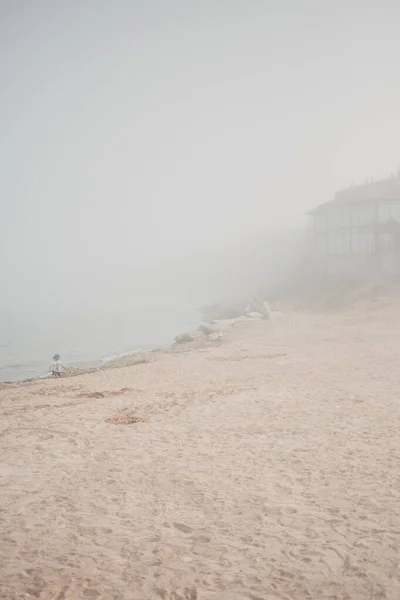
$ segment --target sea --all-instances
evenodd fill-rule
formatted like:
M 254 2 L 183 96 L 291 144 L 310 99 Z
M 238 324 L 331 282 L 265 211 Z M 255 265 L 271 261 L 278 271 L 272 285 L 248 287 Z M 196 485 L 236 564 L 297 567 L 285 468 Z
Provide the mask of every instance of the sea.
M 98 365 L 128 355 L 170 345 L 177 334 L 196 328 L 199 322 L 199 315 L 195 308 L 182 307 L 177 303 L 169 302 L 161 305 L 147 304 L 99 309 L 50 311 L 38 310 L 9 310 L 0 312 L 0 381 L 21 381 L 29 378 L 47 376 L 53 355 L 58 352 L 65 365 L 81 367 Z

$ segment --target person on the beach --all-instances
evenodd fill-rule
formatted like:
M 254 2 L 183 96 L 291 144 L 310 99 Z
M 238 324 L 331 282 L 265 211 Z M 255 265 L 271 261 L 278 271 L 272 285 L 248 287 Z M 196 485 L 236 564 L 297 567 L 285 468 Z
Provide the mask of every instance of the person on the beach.
M 65 367 L 61 361 L 61 359 L 60 354 L 56 354 L 53 356 L 53 360 L 50 369 L 53 377 L 60 377 L 62 376 L 62 372 L 65 368 Z

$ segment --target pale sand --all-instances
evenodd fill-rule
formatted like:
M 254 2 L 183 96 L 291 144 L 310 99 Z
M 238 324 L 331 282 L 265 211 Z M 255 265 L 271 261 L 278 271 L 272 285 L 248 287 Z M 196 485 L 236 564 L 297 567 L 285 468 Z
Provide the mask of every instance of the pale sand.
M 276 323 L 249 324 L 233 332 L 222 345 L 182 354 L 153 356 L 151 362 L 57 381 L 41 381 L 0 389 L 1 426 L 0 507 L 0 598 L 180 600 L 275 600 L 332 599 L 371 600 L 400 598 L 400 340 L 398 307 L 382 307 L 327 316 L 291 315 Z M 130 425 L 107 424 L 106 420 L 124 409 L 149 421 Z M 83 397 L 101 391 L 105 398 Z

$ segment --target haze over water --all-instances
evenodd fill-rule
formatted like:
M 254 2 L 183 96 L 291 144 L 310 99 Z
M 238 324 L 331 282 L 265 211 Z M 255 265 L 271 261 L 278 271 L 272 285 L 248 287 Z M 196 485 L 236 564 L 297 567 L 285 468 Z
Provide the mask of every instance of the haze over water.
M 400 166 L 400 79 L 396 62 L 400 49 L 398 30 L 400 11 L 398 2 L 325 2 L 305 0 L 280 3 L 265 1 L 116 0 L 112 3 L 6 0 L 0 3 L 0 64 L 1 86 L 0 119 L 0 285 L 0 365 L 36 363 L 39 371 L 53 352 L 88 361 L 143 344 L 161 343 L 183 329 L 187 319 L 170 315 L 169 306 L 179 307 L 180 316 L 209 300 L 249 291 L 246 260 L 239 256 L 248 243 L 271 239 L 274 233 L 302 225 L 304 211 L 331 198 L 340 187 L 390 174 Z M 281 249 L 257 257 L 259 272 L 253 271 L 253 285 L 266 284 Z M 141 315 L 150 298 L 158 302 L 157 327 L 151 322 L 144 328 Z M 240 260 L 240 269 L 231 266 Z

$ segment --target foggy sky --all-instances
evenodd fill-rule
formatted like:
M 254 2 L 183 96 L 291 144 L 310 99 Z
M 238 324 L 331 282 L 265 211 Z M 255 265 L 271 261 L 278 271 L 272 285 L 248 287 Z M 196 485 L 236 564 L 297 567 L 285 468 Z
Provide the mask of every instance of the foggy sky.
M 121 274 L 154 269 L 154 277 L 158 278 L 157 262 L 166 260 L 170 268 L 194 254 L 194 263 L 212 259 L 213 252 L 225 253 L 245 242 L 300 223 L 305 210 L 330 198 L 336 189 L 351 183 L 386 175 L 400 167 L 400 73 L 398 69 L 400 6 L 396 0 L 286 0 L 281 2 L 265 0 L 71 0 L 67 2 L 19 0 L 0 1 L 1 144 L 0 177 L 1 194 L 0 263 L 4 301 L 35 282 L 44 291 L 65 281 L 78 294 L 87 279 L 106 269 L 118 268 Z

